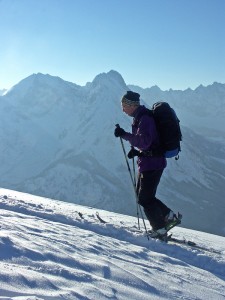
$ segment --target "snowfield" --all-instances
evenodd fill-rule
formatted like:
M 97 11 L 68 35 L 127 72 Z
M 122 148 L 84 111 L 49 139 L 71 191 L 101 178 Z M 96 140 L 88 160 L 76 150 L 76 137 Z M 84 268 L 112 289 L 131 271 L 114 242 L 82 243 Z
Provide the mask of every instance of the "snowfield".
M 44 198 L 5 189 L 0 189 L 0 299 L 27 300 L 74 299 L 128 299 L 132 300 L 167 299 L 207 299 L 220 300 L 225 299 L 225 238 L 218 236 L 179 227 L 172 230 L 174 237 L 184 238 L 194 241 L 200 246 L 208 249 L 208 251 L 171 243 L 167 244 L 156 240 L 148 240 L 144 234 L 138 230 L 136 218 L 106 211 L 98 210 L 99 214 L 107 223 L 100 223 L 96 216 L 96 209 L 69 203 Z

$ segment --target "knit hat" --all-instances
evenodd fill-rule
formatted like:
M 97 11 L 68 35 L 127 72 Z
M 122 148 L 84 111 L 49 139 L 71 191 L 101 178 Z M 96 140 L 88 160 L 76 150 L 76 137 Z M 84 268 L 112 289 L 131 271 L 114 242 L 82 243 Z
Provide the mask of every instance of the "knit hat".
M 140 97 L 139 99 L 140 95 L 138 93 L 130 91 L 127 91 L 127 92 L 122 98 L 121 102 L 125 104 L 130 106 L 135 105 L 133 106 L 138 105 L 136 106 L 140 105 Z

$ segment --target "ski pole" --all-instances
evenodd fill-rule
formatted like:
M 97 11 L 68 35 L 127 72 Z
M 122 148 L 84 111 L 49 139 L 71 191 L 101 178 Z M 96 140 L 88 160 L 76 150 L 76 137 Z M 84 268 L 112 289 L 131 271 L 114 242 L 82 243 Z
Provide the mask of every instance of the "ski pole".
M 127 157 L 123 141 L 121 137 L 120 136 L 120 140 L 121 144 L 125 159 L 127 166 L 129 172 L 133 187 L 134 187 L 135 193 L 136 195 L 136 188 L 135 186 L 133 177 L 131 171 L 129 163 Z M 120 127 L 119 124 L 114 125 L 118 128 Z
M 131 170 L 129 164 L 126 153 L 123 141 L 121 137 L 120 136 L 120 140 L 121 144 L 125 159 L 128 169 L 132 183 L 132 185 L 134 189 L 135 196 L 137 205 L 139 205 L 138 202 L 138 197 L 137 193 L 136 188 L 133 177 L 132 176 Z M 143 215 L 144 214 L 142 214 L 142 218 L 144 227 L 146 232 L 147 238 L 149 241 L 148 233 L 147 235 L 147 230 Z M 120 128 L 119 124 L 114 125 L 118 128 L 119 126 Z M 141 213 L 142 213 L 142 211 L 140 207 L 139 206 Z M 138 207 L 137 208 L 138 210 Z
M 136 192 L 137 194 L 137 187 L 136 176 L 135 165 L 134 161 L 134 157 L 132 159 L 133 171 L 133 175 L 134 183 Z M 138 227 L 140 231 L 140 220 L 139 213 L 139 209 L 141 210 L 138 203 L 137 202 L 136 200 L 137 208 L 136 206 L 137 211 Z M 134 149 L 133 145 L 132 147 L 131 145 L 131 149 Z
M 132 183 L 132 187 L 133 185 L 136 200 L 137 208 L 137 212 L 138 222 L 139 228 L 140 230 L 139 219 L 138 203 L 138 201 L 136 186 L 135 181 L 135 177 L 132 177 L 132 175 L 129 163 L 127 157 L 125 150 L 124 144 L 122 139 L 120 136 L 120 139 L 122 147 L 124 154 L 128 169 Z
M 144 219 L 143 212 L 139 203 L 137 201 L 137 212 L 138 224 L 138 228 L 140 229 L 139 215 L 139 211 L 140 209 L 141 216 L 147 233 L 147 230 Z M 136 174 L 135 168 L 134 157 L 132 158 L 133 168 L 133 172 L 134 184 L 136 188 L 135 189 L 137 195 L 137 189 Z M 134 149 L 133 145 L 131 148 Z
M 132 159 L 133 171 L 134 184 L 136 187 L 136 173 L 135 169 L 134 156 Z M 131 146 L 131 150 L 135 149 L 133 148 L 135 147 Z

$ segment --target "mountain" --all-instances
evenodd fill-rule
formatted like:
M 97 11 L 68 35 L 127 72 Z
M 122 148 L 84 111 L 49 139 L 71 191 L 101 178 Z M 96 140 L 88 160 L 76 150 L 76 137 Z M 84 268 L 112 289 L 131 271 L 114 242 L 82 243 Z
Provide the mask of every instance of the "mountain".
M 0 96 L 4 95 L 5 94 L 7 90 L 6 89 L 2 89 L 1 91 L 0 89 Z
M 224 129 L 225 122 L 224 121 L 225 108 L 224 104 L 225 98 L 225 84 L 215 82 L 211 85 L 205 87 L 201 85 L 194 90 L 190 89 L 190 88 L 184 91 L 176 90 L 163 91 L 158 87 L 156 86 L 144 89 L 140 87 L 132 85 L 127 85 L 130 89 L 139 93 L 144 101 L 150 105 L 151 105 L 155 102 L 163 100 L 174 106 L 178 115 L 182 121 L 182 124 L 207 137 L 214 137 L 215 139 L 220 138 L 221 141 L 224 141 L 225 134 Z
M 102 210 L 98 214 L 109 223 L 103 224 L 98 221 L 95 209 L 55 200 L 43 198 L 10 190 L 0 189 L 0 208 L 1 212 L 0 221 L 0 300 L 56 300 L 65 299 L 69 300 L 96 299 L 102 300 L 111 299 L 128 300 L 126 299 L 144 300 L 151 299 L 155 300 L 164 299 L 204 299 L 222 300 L 225 296 L 225 238 L 179 227 L 173 229 L 174 236 L 178 238 L 184 237 L 197 243 L 200 248 L 193 248 L 189 246 L 161 242 L 157 240 L 148 240 L 141 230 L 137 230 L 137 223 L 135 218 Z M 79 216 L 78 212 L 83 214 L 83 219 Z
M 0 97 L 0 116 L 3 125 L 0 129 L 1 142 L 0 147 L 0 186 L 34 194 L 130 215 L 136 215 L 136 203 L 129 175 L 120 142 L 113 134 L 115 124 L 119 123 L 124 128 L 129 131 L 132 120 L 123 114 L 121 110 L 120 99 L 128 88 L 121 75 L 115 71 L 96 75 L 93 81 L 82 87 L 54 76 L 39 74 L 34 74 L 21 81 L 4 95 Z M 168 99 L 171 92 L 171 101 L 181 120 L 183 136 L 182 150 L 179 161 L 169 160 L 168 165 L 159 188 L 159 197 L 175 210 L 183 213 L 183 226 L 221 235 L 225 235 L 225 228 L 223 190 L 225 174 L 224 162 L 225 152 L 223 136 L 219 130 L 224 127 L 219 108 L 223 111 L 220 90 L 224 90 L 224 85 L 214 84 L 208 87 L 201 87 L 198 91 L 199 101 L 186 96 L 182 98 L 182 91 L 166 91 L 167 98 L 163 97 L 163 92 L 157 87 L 152 88 L 155 92 L 162 93 L 163 98 Z M 220 128 L 212 120 L 214 112 L 210 112 L 213 106 L 218 107 L 218 120 L 222 120 Z M 199 121 L 199 129 L 206 131 L 211 124 L 210 134 L 204 135 L 193 124 L 192 119 Z M 202 108 L 203 118 L 197 117 L 200 106 Z M 125 142 L 126 152 L 130 149 L 129 144 Z M 183 91 L 185 95 L 192 91 Z M 146 105 L 150 105 L 146 96 Z M 145 97 L 144 90 L 141 96 Z M 159 96 L 158 100 L 163 99 Z
M 80 202 L 84 204 L 104 207 L 120 212 L 131 213 L 135 206 L 132 191 L 129 183 L 129 188 L 127 192 L 127 184 L 121 178 L 126 177 L 127 173 L 121 155 L 120 145 L 115 146 L 115 140 L 113 133 L 115 122 L 115 116 L 119 115 L 119 120 L 124 124 L 118 100 L 124 92 L 126 87 L 122 77 L 112 71 L 107 74 L 98 75 L 93 81 L 83 88 L 74 84 L 66 82 L 59 78 L 40 74 L 35 74 L 25 79 L 17 85 L 2 98 L 2 104 L 0 114 L 5 124 L 5 128 L 0 129 L 0 136 L 5 142 L 0 146 L 2 155 L 1 185 L 5 187 L 12 187 L 22 191 L 27 191 L 73 202 Z M 118 204 L 118 199 L 121 197 L 128 200 Z M 117 168 L 121 171 L 116 176 Z M 119 157 L 119 164 L 116 163 Z

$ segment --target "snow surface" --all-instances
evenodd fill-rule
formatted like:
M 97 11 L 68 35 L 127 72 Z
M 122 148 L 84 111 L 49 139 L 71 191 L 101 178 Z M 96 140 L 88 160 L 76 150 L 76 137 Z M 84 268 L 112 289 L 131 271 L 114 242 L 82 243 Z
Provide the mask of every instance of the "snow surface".
M 78 205 L 39 197 L 0 188 L 0 299 L 26 300 L 73 299 L 129 299 L 133 300 L 158 299 L 225 299 L 225 238 L 218 236 L 186 229 L 180 227 L 173 229 L 173 235 L 180 238 L 185 237 L 196 242 L 201 246 L 214 249 L 215 252 L 199 250 L 184 245 L 168 244 L 155 240 L 147 240 L 143 233 L 138 231 L 136 218 L 101 210 L 100 215 L 109 223 L 103 224 L 96 219 L 96 209 Z M 83 212 L 84 220 L 79 216 L 78 212 Z

